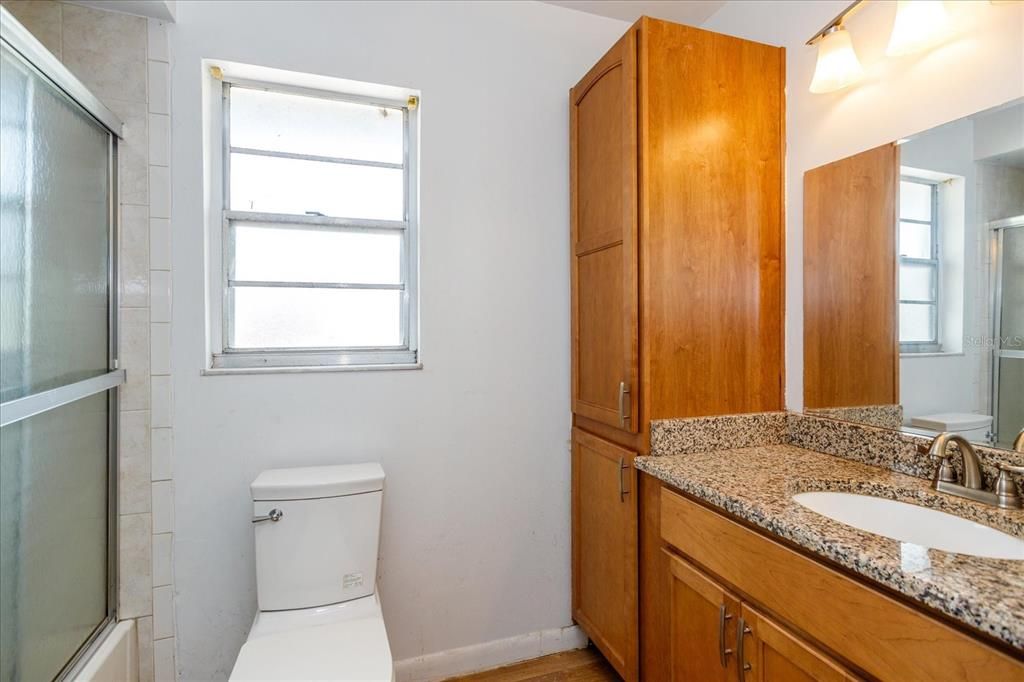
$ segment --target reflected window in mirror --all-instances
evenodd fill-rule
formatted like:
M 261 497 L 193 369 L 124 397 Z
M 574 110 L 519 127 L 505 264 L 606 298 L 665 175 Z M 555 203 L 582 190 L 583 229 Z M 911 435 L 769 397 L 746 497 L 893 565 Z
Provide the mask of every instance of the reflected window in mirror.
M 901 352 L 938 352 L 942 349 L 939 340 L 939 302 L 938 298 L 939 262 L 938 223 L 938 186 L 936 182 L 910 176 L 902 176 L 900 184 L 899 224 L 899 333 Z

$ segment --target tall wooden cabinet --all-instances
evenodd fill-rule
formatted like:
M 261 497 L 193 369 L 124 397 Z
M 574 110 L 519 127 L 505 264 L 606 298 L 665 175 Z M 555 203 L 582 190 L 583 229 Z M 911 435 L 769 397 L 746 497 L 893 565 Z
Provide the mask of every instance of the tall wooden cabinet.
M 573 487 L 573 615 L 627 682 L 640 678 L 638 597 L 637 508 L 632 457 L 649 452 L 649 424 L 652 419 L 773 410 L 783 407 L 783 243 L 782 206 L 784 50 L 646 17 L 633 26 L 570 92 L 571 179 Z

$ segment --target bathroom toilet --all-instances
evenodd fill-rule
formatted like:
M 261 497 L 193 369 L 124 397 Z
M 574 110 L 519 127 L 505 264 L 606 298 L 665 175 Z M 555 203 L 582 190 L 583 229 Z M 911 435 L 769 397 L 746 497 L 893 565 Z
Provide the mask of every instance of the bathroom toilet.
M 929 436 L 943 432 L 957 433 L 972 442 L 989 442 L 993 416 L 970 413 L 937 413 L 911 417 L 909 424 L 917 429 L 927 431 Z
M 391 653 L 376 588 L 376 572 L 384 473 L 378 463 L 268 470 L 261 473 L 251 484 L 254 512 L 258 613 L 231 672 L 230 680 L 358 680 L 362 682 L 390 682 L 394 679 Z

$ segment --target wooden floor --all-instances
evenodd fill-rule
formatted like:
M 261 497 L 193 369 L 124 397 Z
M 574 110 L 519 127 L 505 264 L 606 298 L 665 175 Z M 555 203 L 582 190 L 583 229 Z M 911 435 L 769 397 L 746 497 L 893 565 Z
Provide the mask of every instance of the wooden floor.
M 621 682 L 620 678 L 594 647 L 585 649 L 559 653 L 487 671 L 450 679 L 448 682 Z

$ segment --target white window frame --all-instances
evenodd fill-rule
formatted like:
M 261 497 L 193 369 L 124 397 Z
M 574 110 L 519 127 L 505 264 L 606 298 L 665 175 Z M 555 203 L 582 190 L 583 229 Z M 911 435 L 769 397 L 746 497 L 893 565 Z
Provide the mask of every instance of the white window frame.
M 901 175 L 900 181 L 924 185 L 930 187 L 931 197 L 931 218 L 930 223 L 920 220 L 905 218 L 901 215 L 897 215 L 897 223 L 906 222 L 930 225 L 931 235 L 931 257 L 922 259 L 898 255 L 898 265 L 900 270 L 904 264 L 923 265 L 933 269 L 933 297 L 929 300 L 918 300 L 904 299 L 898 296 L 898 304 L 908 304 L 929 305 L 933 308 L 934 324 L 934 338 L 928 341 L 907 342 L 899 341 L 900 354 L 938 353 L 942 351 L 941 339 L 942 311 L 940 296 L 941 288 L 941 253 L 939 219 L 939 182 L 937 181 L 910 175 Z
M 213 86 L 212 94 L 221 95 L 210 113 L 219 114 L 210 129 L 212 146 L 219 147 L 211 157 L 220 164 L 219 189 L 211 182 L 211 196 L 219 196 L 219 234 L 212 239 L 208 262 L 210 266 L 210 373 L 259 370 L 278 371 L 349 369 L 403 369 L 419 367 L 418 326 L 418 97 L 380 97 L 234 77 L 225 74 Z M 354 165 L 405 168 L 404 198 L 405 212 L 403 220 L 374 220 L 230 210 L 230 153 L 240 151 L 230 145 L 230 91 L 233 86 L 401 109 L 403 113 L 405 138 L 402 164 L 392 164 L 260 150 L 245 150 L 244 153 L 285 158 L 298 158 Z M 232 289 L 241 283 L 233 279 L 233 224 L 274 223 L 286 226 L 358 232 L 398 232 L 403 235 L 401 251 L 401 284 L 375 285 L 352 283 L 287 282 L 287 286 L 303 288 L 396 289 L 401 291 L 401 344 L 392 346 L 358 347 L 232 348 L 233 300 Z M 282 283 L 244 282 L 241 286 L 282 286 Z

